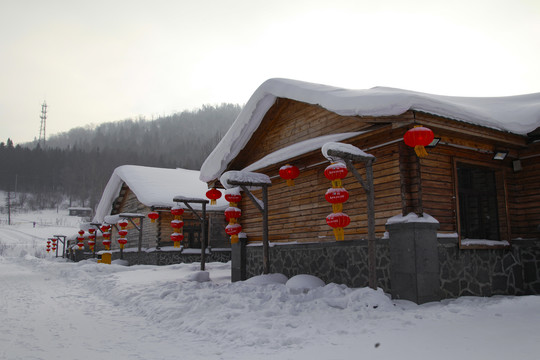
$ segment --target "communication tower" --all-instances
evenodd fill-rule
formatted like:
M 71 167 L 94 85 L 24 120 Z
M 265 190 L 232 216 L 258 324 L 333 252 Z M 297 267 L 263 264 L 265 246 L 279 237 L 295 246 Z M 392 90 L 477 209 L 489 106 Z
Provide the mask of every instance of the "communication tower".
M 45 147 L 46 137 L 46 123 L 47 105 L 45 101 L 44 101 L 42 105 L 41 114 L 40 119 L 41 117 L 41 121 L 40 130 L 38 144 L 40 145 L 42 149 Z

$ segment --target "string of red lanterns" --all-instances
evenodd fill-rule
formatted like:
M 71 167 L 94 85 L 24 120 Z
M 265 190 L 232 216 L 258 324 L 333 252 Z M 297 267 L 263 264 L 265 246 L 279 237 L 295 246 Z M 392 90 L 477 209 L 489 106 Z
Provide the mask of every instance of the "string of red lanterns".
M 183 213 L 184 213 L 184 209 L 177 205 L 171 208 L 171 213 L 174 217 L 174 220 L 171 221 L 171 227 L 173 227 L 173 232 L 171 235 L 171 239 L 173 242 L 175 248 L 181 248 L 181 242 L 184 238 L 182 231 L 184 224 L 182 217 Z
M 111 232 L 110 234 L 111 225 L 105 224 L 103 224 L 100 228 L 101 232 L 102 230 L 102 235 L 103 239 L 102 243 L 105 249 L 106 250 L 110 250 L 111 242 Z
M 95 229 L 93 228 L 89 228 L 88 231 L 89 235 L 88 236 L 88 245 L 90 249 L 90 251 L 94 252 L 95 240 L 96 236 L 95 233 Z
M 225 229 L 226 233 L 231 236 L 231 244 L 234 244 L 238 242 L 238 235 L 242 230 L 242 226 L 237 223 L 237 219 L 241 216 L 241 210 L 237 206 L 240 201 L 241 201 L 242 197 L 238 188 L 227 190 L 225 196 L 225 200 L 229 202 L 229 207 L 225 211 L 225 216 L 228 223 Z
M 341 211 L 343 211 L 343 203 L 348 200 L 349 196 L 348 192 L 342 187 L 342 180 L 347 175 L 348 171 L 346 165 L 342 163 L 334 163 L 327 166 L 324 172 L 325 177 L 331 181 L 332 187 L 328 189 L 325 195 L 325 199 L 332 204 L 333 212 L 326 217 L 326 221 L 329 226 L 333 228 L 334 235 L 337 241 L 344 240 L 344 228 L 350 224 L 350 217 Z
M 81 230 L 78 231 L 79 236 L 77 238 L 78 242 L 77 245 L 81 251 L 84 247 L 84 235 L 85 231 L 81 229 Z
M 128 222 L 126 219 L 122 219 L 117 222 L 117 225 L 121 228 L 118 232 L 119 237 L 120 236 L 117 240 L 118 243 L 121 250 L 122 249 L 123 250 L 128 241 L 125 237 L 127 236 L 128 232 L 127 230 Z
M 46 249 L 47 247 L 46 251 L 49 253 L 51 249 L 51 241 L 49 240 L 47 240 L 47 244 Z

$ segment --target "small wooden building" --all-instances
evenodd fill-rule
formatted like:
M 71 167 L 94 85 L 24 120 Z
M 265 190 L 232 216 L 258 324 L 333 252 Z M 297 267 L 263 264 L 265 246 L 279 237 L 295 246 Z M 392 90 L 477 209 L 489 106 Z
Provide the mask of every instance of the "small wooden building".
M 378 286 L 398 297 L 410 297 L 393 293 L 401 279 L 394 273 L 400 260 L 392 248 L 392 234 L 388 232 L 388 220 L 396 216 L 429 214 L 438 221 L 438 228 L 431 243 L 435 245 L 437 268 L 439 278 L 435 293 L 418 301 L 464 295 L 475 295 L 540 293 L 540 94 L 495 98 L 468 98 L 439 96 L 389 88 L 376 88 L 368 90 L 349 90 L 285 79 L 270 79 L 257 89 L 229 131 L 202 166 L 200 179 L 218 187 L 221 174 L 229 170 L 256 171 L 267 175 L 273 180 L 269 191 L 269 238 L 273 245 L 270 259 L 272 271 L 286 274 L 309 273 L 330 281 L 356 286 L 366 286 L 367 276 L 365 248 L 367 233 L 366 195 L 361 186 L 350 173 L 342 183 L 351 196 L 342 210 L 350 216 L 351 224 L 345 228 L 345 241 L 337 243 L 324 218 L 333 210 L 323 195 L 331 185 L 322 173 L 329 163 L 320 152 L 326 142 L 342 142 L 351 144 L 376 157 L 374 164 L 375 218 L 377 242 L 377 268 Z M 260 273 L 261 222 L 259 212 L 247 198 L 241 202 L 242 216 L 240 221 L 248 238 L 244 268 L 247 277 Z M 438 142 L 429 148 L 427 157 L 421 159 L 403 141 L 404 134 L 417 124 L 432 129 Z M 284 164 L 296 165 L 301 171 L 294 187 L 287 186 L 277 173 Z M 357 170 L 364 175 L 362 164 L 357 164 Z M 416 282 L 422 274 L 414 273 Z
M 196 261 L 197 249 L 201 249 L 201 244 L 203 233 L 202 224 L 198 216 L 201 216 L 201 204 L 191 204 L 192 208 L 197 212 L 198 217 L 182 203 L 174 203 L 173 198 L 180 196 L 201 199 L 206 199 L 205 194 L 207 190 L 206 184 L 200 181 L 198 171 L 182 169 L 171 169 L 129 165 L 125 165 L 116 168 L 104 190 L 102 197 L 97 207 L 93 223 L 102 224 L 109 216 L 125 213 L 143 215 L 142 244 L 147 259 L 144 263 L 156 263 L 161 264 L 174 263 L 187 260 L 181 259 L 178 249 L 173 248 L 173 243 L 170 236 L 174 232 L 171 223 L 174 218 L 170 211 L 173 206 L 180 206 L 185 209 L 183 216 L 184 225 L 182 229 L 184 237 L 182 244 L 183 254 L 182 258 L 188 253 L 194 255 L 188 258 Z M 215 205 L 206 205 L 206 210 L 209 252 L 213 249 L 225 252 L 214 255 L 215 259 L 211 257 L 207 260 L 226 261 L 230 258 L 230 244 L 223 230 L 225 222 L 223 211 L 226 207 L 226 202 L 222 199 Z M 139 238 L 139 232 L 131 222 L 128 226 L 127 242 L 124 252 L 127 256 L 138 248 Z M 111 242 L 113 250 L 118 250 L 117 231 L 113 229 Z M 152 211 L 159 212 L 159 218 L 152 222 L 146 215 Z M 97 249 L 103 250 L 101 232 L 98 231 Z M 139 220 L 135 217 L 134 222 L 139 227 Z

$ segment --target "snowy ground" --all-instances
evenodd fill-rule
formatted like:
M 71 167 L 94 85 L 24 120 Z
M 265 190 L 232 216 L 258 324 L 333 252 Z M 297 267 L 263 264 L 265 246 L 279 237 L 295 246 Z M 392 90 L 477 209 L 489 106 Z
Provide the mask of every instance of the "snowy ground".
M 162 267 L 106 265 L 88 261 L 73 263 L 51 257 L 44 252 L 46 238 L 56 233 L 77 232 L 76 219 L 50 212 L 15 217 L 15 226 L 0 225 L 0 359 L 251 359 L 439 359 L 538 359 L 540 355 L 540 296 L 476 298 L 470 297 L 418 306 L 409 302 L 390 300 L 383 292 L 366 289 L 352 289 L 333 283 L 304 292 L 293 286 L 292 281 L 286 286 L 279 275 L 230 284 L 230 264 L 210 263 L 208 267 L 210 281 L 202 282 L 206 274 L 198 272 L 199 264 L 182 264 Z M 42 218 L 34 229 L 31 220 Z

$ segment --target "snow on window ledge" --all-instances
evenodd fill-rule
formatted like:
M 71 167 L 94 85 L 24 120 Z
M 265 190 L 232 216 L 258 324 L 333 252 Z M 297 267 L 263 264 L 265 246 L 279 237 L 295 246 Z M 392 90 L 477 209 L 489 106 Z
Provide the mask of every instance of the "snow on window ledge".
M 462 239 L 460 243 L 460 247 L 471 248 L 475 248 L 498 247 L 506 247 L 510 246 L 510 243 L 506 240 L 498 241 L 498 240 L 476 239 L 469 239 L 465 238 L 467 239 Z

